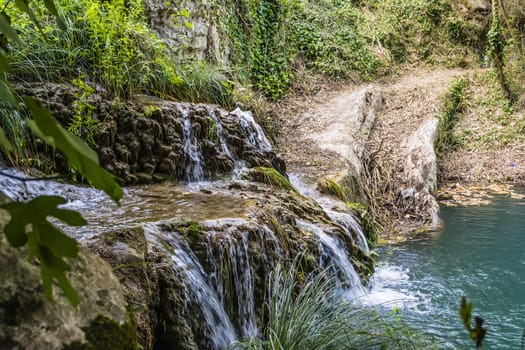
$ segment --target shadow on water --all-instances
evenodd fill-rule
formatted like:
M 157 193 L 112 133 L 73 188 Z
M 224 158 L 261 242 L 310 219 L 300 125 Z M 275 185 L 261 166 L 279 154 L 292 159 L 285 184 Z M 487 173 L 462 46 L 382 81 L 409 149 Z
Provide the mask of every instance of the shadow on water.
M 386 308 L 402 310 L 409 322 L 443 342 L 443 347 L 453 349 L 474 347 L 458 316 L 460 298 L 464 295 L 474 304 L 473 313 L 484 318 L 488 331 L 483 349 L 520 349 L 525 321 L 525 227 L 525 201 L 497 195 L 491 205 L 470 207 L 442 207 L 442 216 L 446 224 L 441 234 L 401 244 L 381 247 L 379 251 L 381 258 L 370 291 L 369 300 Z

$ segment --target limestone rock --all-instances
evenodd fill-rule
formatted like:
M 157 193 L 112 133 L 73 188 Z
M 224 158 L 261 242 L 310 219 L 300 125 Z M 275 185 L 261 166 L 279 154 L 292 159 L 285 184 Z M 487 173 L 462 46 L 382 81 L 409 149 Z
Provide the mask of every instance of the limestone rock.
M 137 349 L 136 330 L 132 317 L 128 311 L 122 288 L 108 263 L 88 251 L 81 250 L 78 258 L 70 261 L 72 269 L 68 276 L 74 288 L 79 292 L 81 302 L 76 311 L 55 285 L 55 303 L 48 302 L 44 297 L 38 266 L 28 261 L 26 249 L 15 249 L 6 243 L 3 233 L 0 237 L 0 278 L 2 282 L 0 286 L 0 349 L 56 350 L 68 348 L 81 349 Z
M 228 64 L 229 48 L 226 36 L 219 33 L 220 29 L 216 22 L 219 19 L 218 15 L 227 16 L 227 14 L 217 14 L 217 4 L 206 0 L 189 0 L 170 2 L 155 0 L 147 0 L 144 2 L 145 14 L 149 23 L 149 27 L 156 32 L 173 51 L 180 50 L 176 53 L 188 59 L 206 59 L 226 65 Z M 181 9 L 188 12 L 188 18 L 180 14 Z M 186 26 L 185 22 L 191 23 L 191 26 Z M 220 8 L 225 9 L 224 5 Z
M 231 173 L 237 161 L 243 161 L 247 167 L 272 166 L 284 175 L 286 170 L 283 158 L 275 152 L 251 114 L 238 109 L 230 112 L 213 105 L 182 103 L 166 101 L 151 97 L 145 97 L 139 101 L 105 101 L 101 95 L 94 94 L 90 103 L 94 106 L 93 117 L 99 121 L 93 135 L 101 164 L 127 183 L 149 183 L 170 177 L 182 180 L 199 180 L 200 174 L 205 180 Z M 29 86 L 19 86 L 18 90 L 24 95 L 34 96 L 46 103 L 48 94 L 52 96 L 51 101 L 48 106 L 61 124 L 67 126 L 71 121 L 73 97 L 76 88 L 65 84 L 33 84 Z M 61 156 L 56 163 L 59 170 L 67 171 L 68 166 Z M 41 151 L 46 153 L 46 148 L 42 147 Z
M 437 134 L 439 122 L 437 118 L 429 116 L 407 140 L 406 150 L 407 154 L 404 167 L 404 174 L 405 182 L 407 187 L 400 190 L 400 202 L 405 206 L 422 212 L 426 212 L 431 221 L 431 228 L 436 229 L 441 225 L 441 220 L 439 217 L 439 206 L 434 196 L 437 185 L 437 161 L 434 149 L 434 144 Z
M 381 108 L 383 101 L 383 96 L 380 91 L 371 87 L 366 87 L 347 95 L 339 95 L 329 103 L 330 109 L 321 111 L 324 115 L 316 118 L 316 120 L 321 120 L 321 127 L 309 135 L 313 139 L 321 149 L 334 152 L 347 161 L 353 167 L 352 172 L 357 176 L 361 175 L 362 167 L 362 159 L 366 141 L 367 141 L 375 119 L 375 114 L 377 110 Z

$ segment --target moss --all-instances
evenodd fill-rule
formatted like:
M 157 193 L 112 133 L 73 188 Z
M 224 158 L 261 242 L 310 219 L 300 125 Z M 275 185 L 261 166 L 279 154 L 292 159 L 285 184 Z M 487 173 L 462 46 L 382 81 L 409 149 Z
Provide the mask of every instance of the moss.
M 343 186 L 331 179 L 324 178 L 318 181 L 318 188 L 321 193 L 326 193 L 332 195 L 345 202 L 351 200 L 352 194 L 349 188 Z
M 198 240 L 199 239 L 201 235 L 202 229 L 199 223 L 197 222 L 192 221 L 190 222 L 189 222 L 187 227 L 185 227 L 185 233 L 188 238 L 192 241 Z
M 290 182 L 287 178 L 274 168 L 261 166 L 253 168 L 248 175 L 249 179 L 250 180 L 263 183 L 279 188 L 289 191 L 293 191 L 294 189 Z
M 146 239 L 144 232 L 144 228 L 141 226 L 136 226 L 132 227 L 128 227 L 126 228 L 108 232 L 103 235 L 103 239 L 105 243 L 111 246 L 118 242 L 122 242 L 126 244 L 130 247 L 140 252 L 144 252 L 147 248 L 147 244 Z
M 361 227 L 366 237 L 368 245 L 371 247 L 378 245 L 379 239 L 378 233 L 382 228 L 374 219 L 367 207 L 360 203 L 355 203 L 347 202 L 347 205 L 357 217 L 359 221 Z
M 85 334 L 86 339 L 86 343 L 82 343 L 77 341 L 65 346 L 62 350 L 96 350 L 101 349 L 124 350 L 139 350 L 137 331 L 137 327 L 135 317 L 130 310 L 130 317 L 125 323 L 121 324 L 104 316 L 100 315 L 92 321 L 89 326 L 82 328 Z

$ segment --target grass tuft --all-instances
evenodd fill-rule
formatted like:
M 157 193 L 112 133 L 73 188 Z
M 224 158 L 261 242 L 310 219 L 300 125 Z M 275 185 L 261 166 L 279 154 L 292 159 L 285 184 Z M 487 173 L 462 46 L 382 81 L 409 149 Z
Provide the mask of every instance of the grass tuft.
M 230 349 L 241 350 L 247 349 L 254 350 L 304 350 L 395 349 L 423 349 L 432 347 L 432 343 L 426 340 L 424 336 L 412 331 L 397 318 L 383 318 L 374 310 L 360 307 L 350 301 L 342 300 L 334 288 L 334 279 L 329 276 L 329 270 L 323 270 L 307 276 L 304 282 L 299 282 L 300 268 L 296 261 L 289 271 L 278 265 L 270 275 L 268 283 L 266 309 L 268 321 L 264 328 L 262 337 L 243 339 L 234 344 Z

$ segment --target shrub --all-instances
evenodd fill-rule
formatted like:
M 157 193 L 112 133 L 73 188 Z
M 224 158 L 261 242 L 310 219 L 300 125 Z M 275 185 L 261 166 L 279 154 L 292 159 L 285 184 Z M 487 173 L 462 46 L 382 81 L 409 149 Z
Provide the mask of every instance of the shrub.
M 14 78 L 19 80 L 68 81 L 83 76 L 85 81 L 104 89 L 119 98 L 128 98 L 137 93 L 153 94 L 161 97 L 166 95 L 191 101 L 219 103 L 226 101 L 231 89 L 226 78 L 214 69 L 209 72 L 205 65 L 193 64 L 184 64 L 175 56 L 177 48 L 167 48 L 160 38 L 148 28 L 144 14 L 142 0 L 115 0 L 107 1 L 85 0 L 58 0 L 57 4 L 67 25 L 67 30 L 59 30 L 51 19 L 41 15 L 40 28 L 28 19 L 25 14 L 18 13 L 15 7 L 9 9 L 15 14 L 13 24 L 27 45 L 23 47 L 13 47 L 9 57 Z M 33 2 L 33 6 L 44 6 L 39 2 Z M 40 30 L 45 35 L 37 35 Z M 43 10 L 36 7 L 36 12 Z

